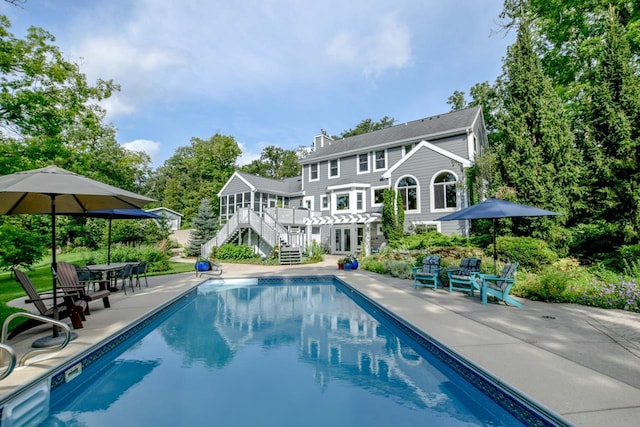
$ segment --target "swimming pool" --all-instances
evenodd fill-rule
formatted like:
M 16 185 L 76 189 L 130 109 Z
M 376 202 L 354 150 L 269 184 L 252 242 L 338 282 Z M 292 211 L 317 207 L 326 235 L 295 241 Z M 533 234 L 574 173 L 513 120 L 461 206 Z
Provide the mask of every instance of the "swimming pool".
M 424 336 L 344 283 L 331 277 L 298 277 L 248 280 L 212 280 L 187 293 L 117 338 L 67 365 L 50 378 L 49 390 L 40 391 L 43 409 L 34 412 L 34 402 L 3 407 L 3 413 L 37 415 L 51 425 L 238 425 L 319 426 L 394 425 L 545 425 L 557 423 L 557 419 L 523 399 L 511 390 L 500 387 L 441 346 Z

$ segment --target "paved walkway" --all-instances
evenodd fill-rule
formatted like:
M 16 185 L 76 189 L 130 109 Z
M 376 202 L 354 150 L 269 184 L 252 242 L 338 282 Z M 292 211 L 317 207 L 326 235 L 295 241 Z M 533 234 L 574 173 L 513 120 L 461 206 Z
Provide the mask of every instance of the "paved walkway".
M 604 310 L 570 304 L 551 304 L 529 301 L 520 309 L 498 304 L 481 305 L 479 298 L 441 290 L 413 289 L 411 280 L 392 278 L 361 270 L 339 272 L 336 267 L 337 257 L 327 256 L 324 263 L 306 266 L 262 266 L 225 264 L 224 278 L 270 275 L 334 274 L 486 370 L 576 425 L 585 426 L 636 426 L 640 417 L 640 315 L 616 310 Z M 150 287 L 125 296 L 120 292 L 112 295 L 112 309 L 103 309 L 100 302 L 93 302 L 93 313 L 79 332 L 79 337 L 54 358 L 45 360 L 34 359 L 0 383 L 0 398 L 20 386 L 46 374 L 48 370 L 110 336 L 154 308 L 200 282 L 191 274 L 150 277 Z M 28 350 L 32 340 L 51 331 L 43 326 L 20 335 L 9 342 L 21 354 Z

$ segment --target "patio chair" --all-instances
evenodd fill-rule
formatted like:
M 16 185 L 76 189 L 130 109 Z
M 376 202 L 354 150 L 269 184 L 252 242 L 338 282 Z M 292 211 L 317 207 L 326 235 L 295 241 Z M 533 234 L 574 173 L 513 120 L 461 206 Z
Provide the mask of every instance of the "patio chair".
M 210 275 L 220 275 L 223 273 L 223 269 L 222 265 L 213 262 L 206 260 L 208 261 L 197 261 L 195 268 L 196 278 L 200 274 L 201 277 L 203 274 Z M 203 269 L 204 262 L 207 264 L 207 268 Z M 197 265 L 200 263 L 200 266 Z
M 465 292 L 469 292 L 472 297 L 474 294 L 474 290 L 480 290 L 480 285 L 477 281 L 478 275 L 480 272 L 480 266 L 481 260 L 478 258 L 471 257 L 469 258 L 465 258 L 461 260 L 459 268 L 452 269 L 448 269 L 447 273 L 449 280 L 449 292 L 451 293 L 455 290 Z
M 87 302 L 91 302 L 100 299 L 102 299 L 105 308 L 110 308 L 109 295 L 110 297 L 111 292 L 105 289 L 89 293 L 84 285 L 80 282 L 75 265 L 65 262 L 57 262 L 56 269 L 54 272 L 56 278 L 61 288 L 66 295 L 71 297 L 75 300 L 83 300 Z M 91 315 L 88 303 L 85 310 L 85 314 Z
M 136 276 L 136 284 L 140 290 L 141 286 L 140 276 L 141 274 L 144 278 L 146 287 L 148 288 L 148 283 L 146 274 L 148 263 L 145 261 L 141 261 L 138 265 L 134 266 L 132 270 L 132 274 Z
M 515 281 L 515 276 L 519 263 L 507 263 L 503 269 L 500 276 L 495 275 L 481 274 L 479 276 L 481 283 L 481 290 L 482 304 L 487 304 L 487 296 L 489 295 L 497 298 L 501 300 L 506 304 L 510 304 L 518 308 L 522 307 L 522 304 L 509 295 L 511 289 Z
M 438 286 L 442 286 L 439 276 L 441 269 L 441 258 L 435 255 L 430 255 L 423 258 L 422 263 L 422 267 L 413 267 L 414 285 L 414 289 L 419 286 L 426 287 L 431 287 L 437 290 Z
M 126 293 L 126 281 L 128 280 L 131 291 L 134 292 L 133 276 L 133 272 L 134 264 L 126 264 L 121 269 L 114 272 L 113 277 L 114 283 L 113 285 L 117 290 L 117 285 L 118 279 L 122 279 L 122 284 L 121 289 Z
M 100 290 L 106 289 L 109 282 L 108 280 L 104 279 L 101 273 L 92 271 L 87 267 L 75 266 L 78 277 L 79 282 L 83 285 L 89 286 L 93 284 L 93 290 L 96 291 L 96 284 Z
M 35 287 L 25 272 L 15 269 L 14 272 L 18 281 L 21 285 L 29 298 L 24 302 L 29 303 L 33 303 L 38 312 L 42 316 L 54 319 L 55 313 L 53 306 L 47 307 L 45 301 L 53 299 L 52 292 L 38 293 Z M 87 301 L 81 300 L 73 301 L 72 297 L 60 296 L 61 302 L 57 304 L 57 320 L 69 317 L 75 330 L 83 328 L 82 321 L 86 320 L 84 315 L 84 311 L 87 305 Z M 44 323 L 35 319 L 29 319 L 14 328 L 8 335 L 9 340 L 10 339 L 22 332 Z

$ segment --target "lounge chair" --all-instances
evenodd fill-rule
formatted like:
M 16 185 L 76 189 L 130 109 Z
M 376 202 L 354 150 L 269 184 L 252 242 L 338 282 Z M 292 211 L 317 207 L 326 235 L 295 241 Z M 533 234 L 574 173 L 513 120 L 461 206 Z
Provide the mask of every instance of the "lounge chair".
M 71 297 L 75 300 L 83 300 L 87 302 L 91 302 L 100 299 L 102 299 L 105 309 L 110 307 L 109 297 L 111 293 L 108 289 L 100 290 L 89 293 L 84 285 L 80 282 L 75 265 L 65 262 L 57 262 L 55 273 L 56 278 L 61 288 L 66 295 Z M 85 314 L 91 315 L 88 303 L 85 310 Z
M 446 270 L 449 280 L 449 290 L 451 294 L 455 290 L 465 292 L 469 292 L 472 297 L 475 289 L 480 289 L 480 285 L 476 280 L 480 271 L 480 266 L 481 260 L 478 258 L 471 257 L 469 258 L 465 258 L 461 260 L 459 268 Z
M 195 269 L 196 277 L 200 274 L 201 277 L 203 274 L 210 275 L 220 275 L 223 273 L 223 269 L 222 265 L 208 261 L 200 261 L 196 263 Z M 201 266 L 205 263 L 208 264 L 207 268 L 203 270 Z M 200 266 L 197 265 L 200 264 Z
M 441 269 L 441 258 L 435 255 L 430 255 L 423 258 L 422 263 L 422 267 L 413 267 L 414 285 L 414 289 L 419 286 L 426 287 L 431 287 L 437 290 L 438 286 L 442 286 L 439 276 Z
M 16 269 L 14 272 L 18 281 L 22 286 L 29 298 L 25 302 L 34 304 L 40 315 L 54 319 L 55 314 L 53 306 L 47 307 L 44 301 L 53 299 L 52 292 L 38 293 L 35 287 L 25 272 Z M 82 321 L 86 320 L 84 315 L 84 311 L 87 305 L 87 301 L 81 300 L 74 301 L 71 297 L 59 296 L 61 302 L 57 304 L 58 313 L 57 314 L 57 320 L 69 317 L 75 330 L 83 328 Z M 36 319 L 30 319 L 17 326 L 9 333 L 8 338 L 12 338 L 20 333 L 32 328 L 44 324 Z
M 487 296 L 490 295 L 501 300 L 506 304 L 510 304 L 518 308 L 522 307 L 522 304 L 509 295 L 511 289 L 515 281 L 515 275 L 518 267 L 518 263 L 507 263 L 503 269 L 500 276 L 495 275 L 481 274 L 479 276 L 481 283 L 481 295 L 483 304 L 487 304 Z

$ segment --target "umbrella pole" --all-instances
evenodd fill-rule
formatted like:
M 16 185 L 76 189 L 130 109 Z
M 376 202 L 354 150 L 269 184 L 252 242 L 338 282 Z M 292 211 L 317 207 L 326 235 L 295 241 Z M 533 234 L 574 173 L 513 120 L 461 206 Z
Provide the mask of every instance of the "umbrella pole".
M 52 277 L 53 299 L 53 311 L 55 320 L 59 320 L 58 310 L 57 303 L 57 292 L 56 279 L 55 275 L 57 272 L 56 247 L 56 216 L 55 195 L 51 195 L 51 208 L 52 240 Z M 54 338 L 58 336 L 58 330 L 56 326 L 53 326 L 53 336 Z
M 498 274 L 497 273 L 497 251 L 496 238 L 498 222 L 497 218 L 493 218 L 493 250 L 494 270 L 494 275 Z
M 110 250 L 112 231 L 112 218 L 109 218 L 108 237 L 108 256 L 107 263 L 109 266 L 110 262 L 110 254 L 111 250 Z

